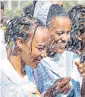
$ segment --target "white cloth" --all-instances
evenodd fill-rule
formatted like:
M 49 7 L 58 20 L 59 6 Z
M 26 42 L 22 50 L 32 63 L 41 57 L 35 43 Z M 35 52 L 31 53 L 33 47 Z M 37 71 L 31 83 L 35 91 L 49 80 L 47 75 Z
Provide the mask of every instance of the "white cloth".
M 37 97 L 39 97 L 35 95 L 35 96 L 32 95 L 34 95 L 36 91 L 36 85 L 30 81 L 28 76 L 27 75 L 22 78 L 16 71 L 8 60 L 4 60 L 0 62 L 0 73 L 1 71 L 0 83 L 1 97 Z M 30 96 L 31 94 L 32 96 Z
M 82 85 L 82 77 L 80 73 L 79 73 L 77 68 L 75 64 L 75 61 L 78 60 L 79 60 L 79 59 L 78 55 L 72 52 L 68 51 L 64 51 L 63 55 L 62 53 L 58 62 L 57 59 L 53 58 L 55 59 L 52 58 L 52 59 L 48 57 L 45 58 L 40 62 L 44 64 L 43 65 L 49 69 L 50 71 L 50 68 L 52 72 L 53 71 L 61 77 L 70 77 L 76 81 L 79 81 Z M 43 62 L 47 62 L 48 64 L 47 65 L 43 63 Z
M 34 14 L 33 16 L 41 21 L 46 25 L 47 16 L 49 11 L 50 6 L 52 5 L 51 0 L 38 0 L 35 7 Z
M 53 58 L 51 58 L 47 57 L 42 59 L 40 64 L 38 65 L 37 72 L 38 80 L 37 84 L 41 93 L 45 92 L 49 87 L 51 87 L 52 84 L 58 79 L 64 77 L 71 77 L 71 82 L 70 80 L 71 85 L 71 89 L 69 93 L 65 95 L 63 94 L 57 94 L 56 97 L 81 97 L 80 95 L 80 91 L 82 83 L 82 77 L 78 71 L 76 65 L 74 63 L 76 59 L 77 61 L 79 57 L 78 56 L 78 55 L 72 52 L 66 51 L 65 50 L 63 54 L 55 54 L 57 55 Z
M 5 42 L 4 33 L 2 29 L 0 29 L 0 61 L 6 59 L 7 59 L 7 57 L 6 46 Z

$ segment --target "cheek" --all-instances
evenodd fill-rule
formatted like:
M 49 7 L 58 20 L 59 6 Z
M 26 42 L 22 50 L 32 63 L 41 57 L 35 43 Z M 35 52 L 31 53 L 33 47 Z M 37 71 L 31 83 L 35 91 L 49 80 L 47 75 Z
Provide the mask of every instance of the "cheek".
M 58 36 L 56 33 L 55 36 L 55 40 L 58 41 L 61 37 L 62 36 Z
M 54 40 L 58 41 L 60 38 L 61 37 L 54 33 L 52 34 L 51 35 L 51 39 Z
M 39 55 L 40 53 L 38 49 L 37 48 L 33 48 L 32 51 L 32 55 L 35 57 Z
M 26 59 L 27 60 L 30 54 L 29 50 L 27 49 L 26 49 L 22 51 L 21 56 L 24 60 Z
M 66 38 L 67 36 L 67 40 L 70 40 L 70 34 L 67 34 Z
M 85 44 L 85 39 L 82 40 L 83 44 Z

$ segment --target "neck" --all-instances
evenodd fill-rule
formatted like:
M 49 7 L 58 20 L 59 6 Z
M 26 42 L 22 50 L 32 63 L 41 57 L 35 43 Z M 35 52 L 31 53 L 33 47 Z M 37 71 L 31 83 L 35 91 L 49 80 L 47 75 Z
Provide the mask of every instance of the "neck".
M 38 66 L 33 64 L 32 67 L 34 69 L 38 68 L 36 67 Z
M 24 77 L 24 75 L 22 71 L 24 67 L 25 66 L 21 63 L 21 59 L 20 56 L 10 56 L 10 59 L 9 57 L 11 64 L 12 62 L 12 64 L 14 68 L 20 75 L 20 76 Z

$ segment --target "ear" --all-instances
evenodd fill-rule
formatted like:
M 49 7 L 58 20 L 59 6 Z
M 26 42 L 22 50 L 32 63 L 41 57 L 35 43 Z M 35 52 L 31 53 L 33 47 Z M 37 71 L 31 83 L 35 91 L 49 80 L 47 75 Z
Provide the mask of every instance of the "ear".
M 17 48 L 18 46 L 21 50 L 23 47 L 25 42 L 24 42 L 23 38 L 19 37 L 18 37 L 16 41 Z

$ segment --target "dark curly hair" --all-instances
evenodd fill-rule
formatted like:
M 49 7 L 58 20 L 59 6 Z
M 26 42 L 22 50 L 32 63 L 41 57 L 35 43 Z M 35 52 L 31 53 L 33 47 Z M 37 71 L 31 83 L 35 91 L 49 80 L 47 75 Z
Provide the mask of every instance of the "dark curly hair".
M 78 40 L 78 37 L 84 33 L 85 33 L 85 6 L 81 5 L 77 5 L 71 9 L 68 13 L 70 18 L 72 22 L 72 28 L 70 33 L 71 37 L 71 39 L 68 44 L 68 50 L 70 47 L 70 50 L 74 51 L 75 53 L 78 48 L 82 49 L 83 45 L 82 45 L 81 41 Z
M 14 19 L 10 20 L 7 26 L 7 29 L 5 37 L 6 43 L 9 43 L 11 40 L 16 41 L 17 38 L 20 37 L 22 37 L 25 41 L 27 39 L 30 34 L 30 31 L 31 33 L 33 29 L 34 31 L 33 30 L 34 34 L 36 32 L 35 29 L 40 26 L 44 27 L 43 23 L 41 21 L 37 20 L 34 18 L 30 16 L 25 15 L 27 16 L 15 17 Z
M 49 10 L 46 23 L 47 26 L 50 26 L 52 18 L 58 16 L 69 16 L 67 12 L 65 12 L 65 11 L 62 6 L 61 8 L 60 6 L 56 4 L 52 4 Z
M 16 38 L 17 39 L 19 37 L 23 38 L 24 41 L 28 41 L 31 40 L 31 44 L 32 46 L 32 42 L 35 35 L 36 31 L 38 27 L 44 27 L 43 23 L 41 21 L 37 20 L 34 18 L 30 16 L 29 16 L 25 15 L 27 16 L 15 17 L 14 19 L 10 20 L 8 24 L 6 33 L 5 38 L 5 42 L 9 45 L 10 42 L 13 41 L 15 45 Z

